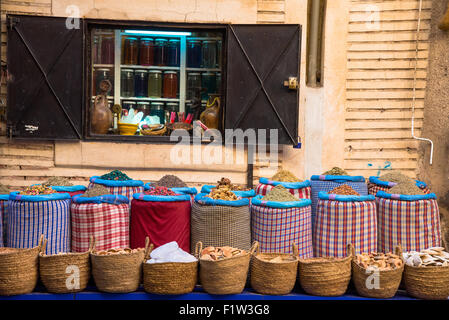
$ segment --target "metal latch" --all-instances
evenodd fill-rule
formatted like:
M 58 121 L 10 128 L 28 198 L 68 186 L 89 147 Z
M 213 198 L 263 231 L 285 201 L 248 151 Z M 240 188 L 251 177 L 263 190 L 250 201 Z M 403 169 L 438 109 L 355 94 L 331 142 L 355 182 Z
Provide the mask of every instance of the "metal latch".
M 287 81 L 286 79 L 284 82 L 284 86 L 287 87 L 292 90 L 297 90 L 298 86 L 298 81 L 297 77 L 289 77 Z

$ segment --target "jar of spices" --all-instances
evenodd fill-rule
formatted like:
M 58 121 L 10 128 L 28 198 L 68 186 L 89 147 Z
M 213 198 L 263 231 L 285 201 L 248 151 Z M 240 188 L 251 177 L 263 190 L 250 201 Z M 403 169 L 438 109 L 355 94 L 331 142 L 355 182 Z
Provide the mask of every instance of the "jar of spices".
M 159 66 L 164 66 L 165 64 L 164 58 L 165 54 L 166 47 L 167 43 L 167 39 L 159 38 L 155 40 L 154 49 L 154 65 Z
M 178 39 L 172 39 L 168 41 L 165 52 L 165 65 L 170 66 L 179 66 L 180 64 L 180 40 Z
M 164 72 L 163 85 L 163 97 L 166 98 L 175 98 L 177 97 L 178 87 L 178 79 L 177 72 L 175 71 L 166 71 Z
M 124 64 L 131 65 L 137 65 L 138 63 L 138 42 L 137 38 L 133 37 L 126 37 L 124 43 Z
M 140 40 L 139 49 L 139 61 L 140 65 L 147 66 L 153 65 L 154 63 L 154 43 L 152 38 L 143 38 Z
M 114 37 L 112 36 L 103 36 L 101 39 L 101 64 L 114 64 Z
M 159 70 L 152 70 L 149 72 L 148 81 L 148 96 L 154 98 L 161 98 L 162 96 L 162 72 Z
M 135 110 L 136 110 L 136 102 L 134 101 L 123 101 L 122 104 L 122 110 L 121 117 L 126 116 L 128 115 L 129 111 L 131 108 Z
M 159 122 L 160 124 L 164 124 L 165 122 L 165 118 L 164 103 L 162 102 L 153 102 L 151 103 L 150 116 L 158 116 L 159 118 Z
M 135 88 L 134 79 L 134 73 L 133 69 L 122 69 L 121 74 L 121 96 L 124 97 L 134 97 L 134 86 Z
M 144 115 L 142 119 L 146 118 L 145 117 L 150 115 L 150 102 L 140 101 L 138 102 L 136 107 L 138 112 L 143 112 Z
M 178 121 L 178 117 L 177 117 L 179 110 L 179 104 L 177 103 L 170 102 L 165 104 L 165 121 L 166 123 L 170 123 L 170 120 L 171 112 L 175 112 L 176 114 L 174 123 Z
M 200 68 L 201 66 L 201 62 L 202 58 L 201 57 L 201 41 L 197 40 L 188 40 L 187 43 L 187 67 L 194 68 Z
M 204 91 L 202 92 L 201 97 L 202 100 L 208 100 L 209 94 L 213 94 L 216 93 L 216 74 L 212 72 L 207 72 L 202 74 L 202 87 Z
M 202 42 L 202 67 L 205 68 L 216 68 L 216 58 L 217 50 L 216 41 L 211 40 L 207 40 Z
M 192 100 L 199 91 L 200 93 L 201 87 L 201 74 L 199 73 L 188 73 L 187 76 L 187 90 L 186 99 L 188 100 Z
M 147 70 L 143 69 L 139 69 L 135 71 L 135 88 L 134 92 L 136 97 L 147 97 L 148 95 L 148 74 Z
M 94 75 L 95 79 L 95 95 L 98 95 L 102 93 L 100 87 L 100 85 L 101 81 L 105 80 L 109 80 L 113 85 L 113 80 L 111 74 L 111 70 L 107 68 L 97 68 L 99 69 L 95 69 Z M 112 88 L 111 91 L 110 90 L 109 94 L 114 91 L 113 90 Z

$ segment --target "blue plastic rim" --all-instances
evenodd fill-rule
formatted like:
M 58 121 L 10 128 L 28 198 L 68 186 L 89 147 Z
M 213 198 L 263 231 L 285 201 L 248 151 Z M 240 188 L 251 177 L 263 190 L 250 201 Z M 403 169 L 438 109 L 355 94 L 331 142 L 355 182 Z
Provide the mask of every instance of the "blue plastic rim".
M 302 207 L 311 206 L 312 202 L 310 199 L 298 199 L 298 201 L 276 202 L 278 201 L 264 201 L 262 200 L 263 196 L 262 195 L 258 195 L 252 199 L 252 205 L 268 207 L 275 208 L 287 208 Z
M 339 176 L 335 175 L 312 175 L 311 180 L 318 181 L 327 181 L 344 182 L 348 181 L 357 182 L 365 182 L 365 178 L 362 176 L 347 176 L 343 175 Z
M 45 195 L 22 195 L 18 194 L 21 193 L 17 191 L 15 192 L 11 192 L 9 195 L 9 200 L 19 201 L 34 202 L 45 201 L 62 200 L 71 199 L 71 197 L 69 193 L 56 193 Z
M 239 207 L 243 206 L 247 206 L 251 203 L 250 202 L 248 198 L 244 198 L 237 200 L 233 201 L 223 200 L 217 200 L 206 197 L 207 193 L 200 193 L 195 196 L 194 201 L 200 204 L 207 205 L 228 206 Z
M 409 195 L 391 194 L 384 191 L 379 191 L 376 193 L 376 197 L 381 198 L 396 200 L 405 201 L 415 201 L 422 200 L 437 199 L 437 197 L 435 193 L 426 194 L 424 195 Z
M 5 201 L 9 200 L 9 195 L 11 194 L 0 194 L 0 201 Z
M 69 192 L 86 191 L 87 189 L 87 187 L 80 185 L 76 185 L 74 186 L 51 186 L 52 189 L 59 192 Z
M 186 194 L 182 194 L 174 196 L 170 196 L 152 195 L 147 195 L 143 193 L 137 193 L 133 194 L 133 199 L 138 200 L 152 202 L 169 202 L 186 201 L 190 201 L 190 195 Z
M 77 195 L 71 198 L 74 203 L 80 204 L 87 203 L 94 203 L 99 204 L 103 203 L 116 204 L 129 203 L 129 199 L 125 196 L 121 195 L 103 195 L 95 197 L 85 197 L 81 195 Z
M 377 185 L 390 188 L 396 185 L 398 184 L 394 182 L 384 181 L 379 179 L 378 177 L 374 176 L 370 176 L 369 179 L 370 182 Z M 415 180 L 416 182 L 416 186 L 420 187 L 418 188 L 423 188 L 427 187 L 427 184 L 425 182 L 417 180 Z
M 318 198 L 322 200 L 330 200 L 346 202 L 354 202 L 361 201 L 359 202 L 366 201 L 374 201 L 376 196 L 372 195 L 363 195 L 359 196 L 353 195 L 344 195 L 330 194 L 326 192 L 322 191 L 321 190 L 318 194 Z
M 93 176 L 90 178 L 90 182 L 93 183 L 100 184 L 105 186 L 114 187 L 137 187 L 144 186 L 144 185 L 143 181 L 139 180 L 125 180 L 121 181 L 117 180 L 108 180 L 102 179 L 98 176 Z
M 307 180 L 300 182 L 284 182 L 271 180 L 267 178 L 263 178 L 263 177 L 259 179 L 259 183 L 263 184 L 272 185 L 274 186 L 281 185 L 288 189 L 299 189 L 307 187 L 309 187 L 311 184 L 309 180 Z

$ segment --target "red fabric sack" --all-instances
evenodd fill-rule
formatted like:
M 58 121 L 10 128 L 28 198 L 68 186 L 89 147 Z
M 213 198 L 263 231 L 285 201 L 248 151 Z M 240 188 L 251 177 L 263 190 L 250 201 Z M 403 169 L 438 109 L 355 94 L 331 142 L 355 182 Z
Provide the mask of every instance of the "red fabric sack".
M 130 242 L 131 248 L 141 248 L 145 246 L 145 238 L 148 236 L 156 248 L 171 241 L 176 241 L 181 249 L 190 253 L 190 225 L 191 201 L 148 201 L 133 199 L 131 206 L 131 221 Z

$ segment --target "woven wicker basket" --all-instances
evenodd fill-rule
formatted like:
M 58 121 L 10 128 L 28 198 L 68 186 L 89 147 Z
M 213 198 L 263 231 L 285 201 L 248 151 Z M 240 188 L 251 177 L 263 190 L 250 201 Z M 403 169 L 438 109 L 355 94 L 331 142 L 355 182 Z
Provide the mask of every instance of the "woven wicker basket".
M 79 292 L 85 289 L 90 278 L 90 262 L 89 255 L 92 249 L 90 246 L 89 251 L 82 253 L 70 253 L 51 255 L 45 255 L 45 249 L 47 241 L 46 239 L 39 254 L 39 272 L 42 282 L 48 291 L 52 293 L 68 293 Z
M 145 252 L 144 248 L 134 253 L 107 255 L 98 255 L 95 249 L 95 239 L 91 255 L 92 273 L 97 289 L 100 291 L 112 293 L 127 293 L 136 291 L 141 283 L 142 273 L 142 265 L 144 258 Z
M 377 271 L 379 278 L 378 280 L 379 286 L 378 288 L 369 288 L 367 285 L 367 279 L 369 283 L 370 282 L 369 278 L 373 276 L 373 271 L 368 270 L 357 264 L 355 260 L 355 255 L 353 251 L 352 270 L 352 279 L 356 289 L 359 295 L 366 297 L 375 298 L 389 298 L 393 297 L 396 293 L 398 289 L 401 282 L 404 265 L 401 266 L 401 268 L 385 271 Z M 402 253 L 400 247 L 396 247 L 396 254 L 400 257 L 402 257 Z
M 37 283 L 38 277 L 38 256 L 43 240 L 43 235 L 41 235 L 38 246 L 30 249 L 8 248 L 0 248 L 0 295 L 4 295 L 8 296 L 13 295 L 17 295 L 31 293 L 34 289 Z
M 449 296 L 449 267 L 436 266 L 416 267 L 405 265 L 404 273 L 403 275 L 405 287 L 408 294 L 413 297 L 421 299 L 436 300 L 447 300 Z
M 154 244 L 150 244 L 150 249 L 146 252 L 143 267 L 143 280 L 144 290 L 149 293 L 167 295 L 175 295 L 184 294 L 192 292 L 197 282 L 198 276 L 198 261 L 185 263 L 157 263 L 147 264 L 146 262 L 149 258 Z
M 282 253 L 260 253 L 259 243 L 255 241 L 255 246 L 257 250 L 256 254 L 252 256 L 250 269 L 251 271 L 251 275 L 250 279 L 252 288 L 257 292 L 261 294 L 274 295 L 282 295 L 289 294 L 293 289 L 297 278 L 298 260 L 298 248 L 293 243 L 293 255 Z M 274 263 L 262 259 L 264 258 L 274 258 L 279 256 L 292 259 L 292 260 L 279 263 Z
M 306 293 L 319 296 L 338 296 L 343 295 L 346 291 L 351 278 L 351 263 L 352 257 L 351 250 L 352 246 L 348 246 L 347 251 L 349 255 L 345 258 L 319 258 L 299 259 L 299 283 Z
M 200 259 L 200 257 L 202 250 L 202 242 L 196 244 L 199 245 L 198 256 L 200 263 L 199 273 L 201 285 L 206 292 L 210 294 L 220 295 L 231 294 L 238 294 L 242 292 L 246 283 L 249 269 L 250 255 L 254 253 L 254 246 L 251 250 L 251 252 L 241 255 L 217 261 L 213 261 Z
M 167 131 L 167 127 L 165 125 L 162 129 L 156 130 L 141 129 L 140 132 L 144 135 L 156 136 L 160 136 L 164 135 Z

